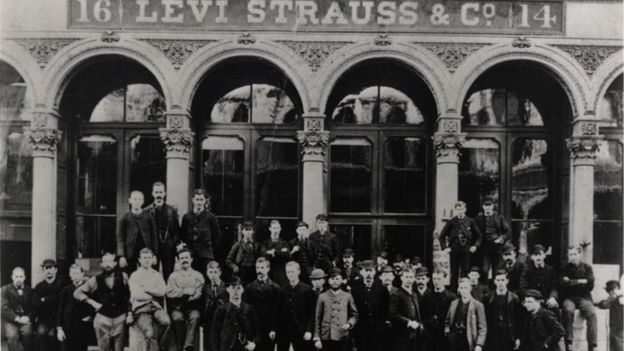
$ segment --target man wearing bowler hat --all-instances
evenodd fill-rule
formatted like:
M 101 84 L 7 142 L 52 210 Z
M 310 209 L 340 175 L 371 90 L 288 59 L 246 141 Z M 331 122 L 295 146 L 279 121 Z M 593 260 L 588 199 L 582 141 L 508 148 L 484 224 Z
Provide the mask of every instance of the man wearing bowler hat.
M 329 231 L 329 226 L 327 214 L 319 214 L 316 219 L 317 231 L 313 232 L 310 236 L 313 246 L 314 257 L 312 257 L 312 263 L 313 267 L 322 269 L 327 273 L 333 267 L 340 252 L 340 245 L 337 236 Z
M 358 351 L 380 351 L 384 349 L 384 344 L 390 340 L 384 340 L 389 300 L 389 293 L 375 277 L 376 272 L 374 264 L 372 260 L 365 260 L 360 263 L 360 267 L 361 283 L 352 286 L 351 292 L 358 312 L 358 322 L 354 329 L 354 337 L 356 346 Z
M 529 314 L 525 319 L 522 329 L 523 333 L 520 342 L 524 350 L 537 351 L 556 351 L 560 350 L 559 345 L 559 341 L 564 335 L 564 329 L 552 311 L 542 308 L 541 304 L 544 298 L 538 290 L 530 289 L 524 292 L 523 305 Z
M 305 282 L 309 283 L 309 276 L 312 272 L 312 263 L 311 261 L 313 257 L 312 246 L 309 236 L 309 227 L 307 223 L 302 221 L 299 221 L 296 228 L 297 237 L 293 239 L 289 242 L 290 252 L 289 252 L 291 259 L 299 264 L 301 271 L 301 280 Z
M 354 263 L 354 251 L 350 248 L 345 248 L 343 251 L 339 266 L 342 270 L 345 277 L 346 285 L 352 288 L 361 278 L 360 274 L 359 269 Z
M 473 219 L 483 235 L 483 240 L 480 249 L 479 257 L 481 260 L 480 271 L 481 277 L 481 283 L 487 283 L 488 279 L 488 275 L 491 267 L 493 273 L 503 267 L 502 256 L 502 249 L 505 243 L 511 239 L 511 227 L 504 217 L 494 211 L 494 202 L 492 198 L 487 198 L 483 201 L 482 208 L 482 212 Z
M 45 259 L 41 266 L 44 273 L 44 280 L 37 284 L 33 291 L 33 313 L 35 321 L 35 350 L 57 350 L 59 345 L 57 340 L 56 333 L 57 312 L 60 300 L 62 290 L 67 285 L 65 281 L 57 278 L 57 274 L 58 270 L 56 262 L 52 259 Z

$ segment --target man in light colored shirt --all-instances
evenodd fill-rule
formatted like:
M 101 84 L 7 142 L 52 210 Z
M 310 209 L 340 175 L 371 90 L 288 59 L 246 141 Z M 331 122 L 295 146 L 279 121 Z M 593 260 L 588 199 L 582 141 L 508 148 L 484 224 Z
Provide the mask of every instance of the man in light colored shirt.
M 148 248 L 143 248 L 139 254 L 139 267 L 129 278 L 130 299 L 132 312 L 128 317 L 128 324 L 132 324 L 136 318 L 137 326 L 144 335 L 146 341 L 144 344 L 146 349 L 150 349 L 149 345 L 155 345 L 157 342 L 161 349 L 165 349 L 168 344 L 169 334 L 169 329 L 171 322 L 167 313 L 157 299 L 164 297 L 166 290 L 166 284 L 162 275 L 151 267 L 154 257 L 152 250 Z M 155 319 L 159 327 L 159 338 L 154 337 L 153 319 Z
M 193 259 L 190 250 L 184 249 L 177 254 L 181 269 L 173 272 L 168 279 L 166 295 L 168 299 L 168 306 L 171 311 L 171 316 L 176 338 L 176 345 L 179 350 L 194 350 L 195 336 L 199 323 L 200 317 L 202 289 L 205 283 L 203 275 L 199 272 L 191 268 Z

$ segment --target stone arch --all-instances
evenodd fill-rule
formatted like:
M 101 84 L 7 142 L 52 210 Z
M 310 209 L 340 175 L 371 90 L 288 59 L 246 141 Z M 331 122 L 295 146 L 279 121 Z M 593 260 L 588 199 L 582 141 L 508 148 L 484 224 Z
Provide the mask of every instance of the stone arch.
M 405 64 L 412 69 L 414 73 L 418 75 L 429 88 L 434 98 L 438 114 L 445 113 L 448 105 L 448 98 L 447 98 L 449 75 L 447 70 L 435 56 L 422 48 L 402 43 L 382 47 L 367 43 L 348 47 L 335 53 L 326 66 L 319 71 L 318 77 L 320 77 L 315 86 L 314 107 L 323 111 L 336 84 L 343 75 L 356 65 L 365 61 L 377 59 L 390 59 Z
M 589 85 L 584 71 L 574 59 L 562 51 L 546 45 L 535 44 L 528 48 L 518 48 L 512 47 L 508 44 L 500 44 L 480 51 L 469 57 L 453 76 L 452 93 L 450 101 L 454 104 L 451 108 L 460 111 L 466 95 L 470 88 L 479 77 L 491 68 L 499 64 L 517 61 L 529 61 L 546 69 L 559 84 L 568 97 L 573 116 L 577 116 L 587 109 Z
M 300 99 L 304 113 L 308 111 L 310 104 L 310 87 L 301 71 L 308 69 L 301 58 L 287 48 L 270 42 L 259 41 L 248 46 L 243 46 L 234 42 L 226 42 L 204 48 L 190 59 L 180 73 L 179 82 L 184 83 L 180 85 L 180 92 L 176 99 L 182 109 L 189 110 L 196 92 L 205 79 L 208 72 L 222 62 L 238 57 L 252 57 L 262 59 L 279 69 L 290 81 L 295 88 Z
M 81 67 L 101 57 L 108 56 L 120 56 L 131 60 L 141 65 L 153 75 L 159 84 L 165 99 L 167 108 L 172 105 L 172 78 L 174 74 L 171 65 L 159 51 L 145 43 L 133 40 L 121 40 L 117 43 L 104 43 L 93 38 L 68 47 L 58 53 L 49 65 L 43 84 L 47 93 L 41 98 L 44 105 L 58 107 L 66 87 L 74 76 L 79 72 Z
M 623 51 L 620 50 L 602 63 L 592 77 L 592 87 L 590 105 L 589 111 L 597 112 L 598 106 L 602 98 L 614 80 L 624 73 Z
M 30 108 L 34 108 L 41 93 L 39 85 L 34 83 L 42 80 L 42 71 L 30 54 L 21 46 L 11 41 L 3 41 L 1 46 L 0 55 L 0 60 L 5 62 L 18 72 L 24 81 L 27 87 L 26 92 L 26 101 Z

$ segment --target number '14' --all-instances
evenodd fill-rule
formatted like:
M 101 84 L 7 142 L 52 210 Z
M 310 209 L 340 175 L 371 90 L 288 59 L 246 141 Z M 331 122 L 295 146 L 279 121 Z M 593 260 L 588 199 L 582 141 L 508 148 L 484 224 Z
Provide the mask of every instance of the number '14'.
M 533 20 L 538 22 L 542 22 L 541 28 L 552 28 L 552 24 L 555 24 L 557 20 L 556 15 L 551 16 L 550 5 L 544 5 L 538 12 L 533 15 Z M 521 10 L 521 19 L 519 27 L 530 27 L 529 22 L 529 9 L 527 4 L 520 4 Z

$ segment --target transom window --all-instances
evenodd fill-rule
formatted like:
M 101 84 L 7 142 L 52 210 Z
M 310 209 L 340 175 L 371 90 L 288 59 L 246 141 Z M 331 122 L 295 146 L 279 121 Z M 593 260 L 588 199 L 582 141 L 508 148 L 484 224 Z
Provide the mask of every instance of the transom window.
M 268 84 L 251 84 L 234 89 L 226 94 L 216 102 L 210 114 L 210 123 L 250 123 L 289 124 L 294 122 L 299 119 L 299 115 L 293 103 L 284 90 Z
M 484 89 L 472 94 L 467 100 L 465 106 L 466 110 L 464 114 L 464 123 L 469 125 L 488 126 L 543 126 L 544 124 L 541 114 L 530 99 L 522 94 L 511 90 L 501 89 Z
M 378 85 L 364 88 L 357 94 L 350 94 L 346 96 L 339 102 L 332 115 L 332 121 L 337 123 L 352 124 L 419 124 L 423 122 L 424 118 L 419 110 L 414 103 L 407 95 L 396 89 L 388 86 L 382 86 Z
M 90 122 L 164 122 L 164 117 L 165 103 L 163 95 L 151 85 L 147 84 L 128 84 L 107 94 L 95 107 L 89 119 Z

